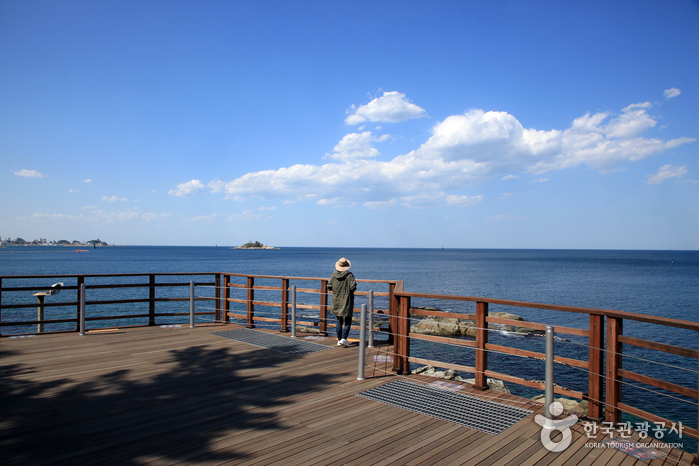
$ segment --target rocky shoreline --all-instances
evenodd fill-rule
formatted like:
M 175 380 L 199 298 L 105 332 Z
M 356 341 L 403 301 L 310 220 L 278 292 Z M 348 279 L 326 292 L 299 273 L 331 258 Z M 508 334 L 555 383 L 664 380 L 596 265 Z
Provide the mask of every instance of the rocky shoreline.
M 438 336 L 461 337 L 476 337 L 476 325 L 474 321 L 469 320 L 446 317 L 427 316 L 415 325 L 412 325 L 410 331 L 415 333 Z M 499 324 L 489 323 L 488 328 L 500 331 L 504 333 L 527 335 L 543 335 L 544 331 L 515 326 Z M 489 317 L 518 321 L 524 320 L 519 316 L 505 312 L 495 312 L 489 314 Z M 439 309 L 433 308 L 422 307 L 414 309 L 420 309 L 432 311 L 440 311 Z

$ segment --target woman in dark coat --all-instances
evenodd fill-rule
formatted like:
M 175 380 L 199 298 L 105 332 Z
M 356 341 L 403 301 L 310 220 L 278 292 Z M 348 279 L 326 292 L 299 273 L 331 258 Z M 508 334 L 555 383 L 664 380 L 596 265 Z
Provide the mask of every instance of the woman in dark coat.
M 337 317 L 337 324 L 336 328 L 338 341 L 337 346 L 344 346 L 346 347 L 351 345 L 347 340 L 351 326 L 354 306 L 354 292 L 356 289 L 356 281 L 354 275 L 347 270 L 351 267 L 351 263 L 345 258 L 341 258 L 335 265 L 336 270 L 333 273 L 328 283 L 328 290 L 332 292 L 332 301 L 331 312 Z

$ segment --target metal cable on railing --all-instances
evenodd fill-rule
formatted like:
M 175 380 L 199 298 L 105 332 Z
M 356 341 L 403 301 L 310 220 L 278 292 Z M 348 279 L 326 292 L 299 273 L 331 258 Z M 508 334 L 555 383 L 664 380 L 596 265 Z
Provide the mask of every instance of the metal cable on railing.
M 690 401 L 671 395 L 637 385 L 618 379 L 612 378 L 603 374 L 598 374 L 589 370 L 556 361 L 554 362 L 594 375 L 601 377 L 607 380 L 617 381 L 625 385 L 640 389 L 662 396 L 689 404 L 699 406 L 699 403 Z M 477 348 L 446 342 L 433 342 L 436 343 L 462 348 L 468 348 L 477 351 L 483 351 L 498 354 L 518 357 L 535 360 L 540 360 L 542 359 L 529 356 L 513 354 L 485 348 Z M 498 329 L 471 327 L 477 330 L 481 330 L 498 332 Z M 396 337 L 404 335 L 383 331 L 376 331 L 379 333 L 384 333 Z M 588 399 L 602 404 L 606 406 L 608 404 L 600 400 L 594 400 L 588 397 Z M 395 318 L 413 320 L 411 317 L 394 316 Z M 588 345 L 576 344 L 579 346 L 590 348 Z M 610 351 L 611 353 L 626 356 L 623 354 Z M 600 350 L 606 351 L 604 348 Z

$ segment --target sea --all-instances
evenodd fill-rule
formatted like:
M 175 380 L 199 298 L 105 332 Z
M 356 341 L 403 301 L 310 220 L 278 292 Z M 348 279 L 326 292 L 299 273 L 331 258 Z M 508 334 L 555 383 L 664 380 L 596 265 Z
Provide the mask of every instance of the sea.
M 265 250 L 242 250 L 229 247 L 118 246 L 97 248 L 78 253 L 74 247 L 27 246 L 0 248 L 0 275 L 16 275 L 225 272 L 259 275 L 329 278 L 338 259 L 345 257 L 351 261 L 351 270 L 357 279 L 403 280 L 405 291 L 467 296 L 624 311 L 698 322 L 699 318 L 699 251 L 455 249 L 347 248 L 284 248 Z M 696 389 L 699 376 L 697 360 L 624 345 L 623 368 Z M 625 379 L 622 388 L 623 402 L 697 428 L 697 400 Z M 625 321 L 623 334 L 697 350 L 699 338 L 696 332 L 629 321 Z M 587 315 L 518 307 L 491 305 L 490 312 L 506 311 L 517 315 L 528 321 L 586 329 L 589 323 Z M 474 365 L 474 350 L 468 347 L 411 340 L 411 354 L 418 357 L 470 366 Z M 544 380 L 544 362 L 492 352 L 488 356 L 489 369 L 533 380 Z M 544 352 L 544 337 L 492 329 L 489 337 L 490 343 Z M 587 338 L 558 334 L 554 349 L 557 355 L 586 360 L 589 351 Z M 558 385 L 587 393 L 587 372 L 578 368 L 556 364 L 555 380 Z M 475 303 L 413 298 L 412 306 L 434 307 L 449 312 L 475 313 Z M 541 394 L 538 390 L 507 384 L 514 394 L 529 397 Z M 388 287 L 360 283 L 360 291 L 386 292 Z M 696 452 L 696 442 L 685 435 L 680 441 L 686 450 Z M 317 304 L 317 297 L 299 295 L 299 303 Z M 374 303 L 375 308 L 387 308 L 386 298 L 376 297 Z M 2 297 L 3 305 L 15 300 L 7 291 Z M 4 310 L 1 318 L 8 319 L 13 313 Z M 365 297 L 358 297 L 356 306 L 367 302 Z M 624 420 L 639 422 L 635 417 L 624 415 Z M 181 311 L 188 311 L 188 303 L 183 303 Z M 202 288 L 201 295 L 213 292 Z M 664 440 L 678 438 L 667 435 Z M 13 333 L 3 328 L 3 334 Z M 386 337 L 377 333 L 378 340 Z M 188 296 L 188 288 L 181 293 Z M 467 378 L 473 374 L 460 374 Z

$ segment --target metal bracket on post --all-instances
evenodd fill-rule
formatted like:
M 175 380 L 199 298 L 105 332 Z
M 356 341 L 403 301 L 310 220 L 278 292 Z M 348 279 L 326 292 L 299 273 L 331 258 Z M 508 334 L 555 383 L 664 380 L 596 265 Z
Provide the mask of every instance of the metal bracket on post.
M 194 318 L 195 300 L 194 301 L 195 293 L 195 286 L 193 281 L 191 281 L 190 284 L 190 328 L 195 328 Z
M 554 326 L 546 326 L 545 335 L 545 417 L 545 421 L 544 428 L 550 429 L 554 429 L 554 415 L 551 411 L 553 407 L 554 399 Z
M 367 311 L 367 305 L 363 303 L 361 307 L 360 328 L 359 350 L 358 371 L 358 375 L 357 380 L 365 380 L 364 375 L 365 356 L 366 338 L 366 325 L 367 321 L 366 317 Z
M 373 294 L 373 290 L 369 290 L 369 302 L 368 313 L 369 311 L 368 320 L 368 347 L 373 349 L 374 324 L 373 320 L 374 316 Z
M 296 338 L 296 286 L 294 285 L 292 286 L 291 307 L 291 321 L 292 331 L 291 338 Z
M 85 298 L 85 284 L 81 282 L 80 289 L 80 335 L 85 336 Z

